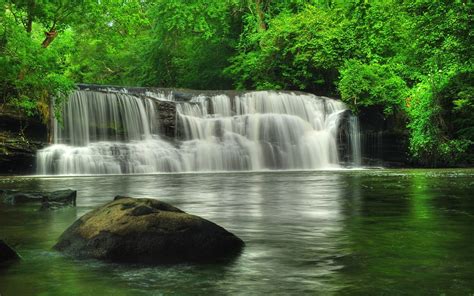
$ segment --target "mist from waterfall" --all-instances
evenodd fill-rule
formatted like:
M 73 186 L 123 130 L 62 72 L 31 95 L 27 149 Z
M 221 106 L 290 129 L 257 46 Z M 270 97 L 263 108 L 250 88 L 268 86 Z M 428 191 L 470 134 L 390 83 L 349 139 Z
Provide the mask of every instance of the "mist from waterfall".
M 223 94 L 210 96 L 196 95 L 188 101 L 175 100 L 177 135 L 173 140 L 165 140 L 160 134 L 157 100 L 166 101 L 174 100 L 172 95 L 156 92 L 146 92 L 144 96 L 120 91 L 111 92 L 79 90 L 72 94 L 63 109 L 62 122 L 58 122 L 55 131 L 55 144 L 39 151 L 37 157 L 37 170 L 39 174 L 115 174 L 168 172 L 262 170 L 273 169 L 285 170 L 292 169 L 327 169 L 340 168 L 338 137 L 339 126 L 347 107 L 340 101 L 314 95 L 264 91 L 243 93 L 234 97 Z M 350 130 L 349 146 L 353 165 L 360 165 L 360 145 L 357 117 L 351 116 L 349 120 Z

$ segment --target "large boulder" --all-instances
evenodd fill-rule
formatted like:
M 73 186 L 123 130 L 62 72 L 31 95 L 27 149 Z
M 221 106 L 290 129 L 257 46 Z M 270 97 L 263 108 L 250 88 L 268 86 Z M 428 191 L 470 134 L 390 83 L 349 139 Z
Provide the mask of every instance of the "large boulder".
M 5 242 L 2 240 L 0 240 L 0 264 L 6 262 L 20 259 L 19 255 Z
M 240 252 L 244 245 L 242 240 L 223 228 L 205 219 L 184 212 L 166 203 L 152 199 L 138 199 L 126 197 L 117 197 L 115 200 L 88 213 L 79 219 L 62 234 L 54 248 L 65 253 L 76 257 L 101 259 L 119 262 L 150 263 L 201 262 L 212 261 L 232 257 Z

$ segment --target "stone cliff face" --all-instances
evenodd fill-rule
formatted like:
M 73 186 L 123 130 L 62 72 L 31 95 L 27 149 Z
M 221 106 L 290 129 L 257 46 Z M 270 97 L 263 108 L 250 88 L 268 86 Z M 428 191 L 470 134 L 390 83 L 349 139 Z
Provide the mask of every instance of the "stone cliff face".
M 401 118 L 385 117 L 381 109 L 373 108 L 366 108 L 361 110 L 359 114 L 361 154 L 362 158 L 362 165 L 367 166 L 398 167 L 405 167 L 415 165 L 410 161 L 408 148 L 409 142 L 409 136 L 405 130 L 401 127 Z M 348 121 L 348 117 L 352 112 L 347 110 L 342 118 L 338 135 L 339 156 L 341 161 L 348 162 L 347 156 L 351 148 L 349 143 L 347 142 L 349 130 Z
M 33 118 L 27 118 L 19 113 L 12 110 L 4 106 L 0 106 L 0 175 L 31 174 L 35 172 L 34 164 L 37 150 L 42 148 L 46 145 L 47 137 L 47 133 L 46 126 L 41 123 L 40 120 Z
M 169 138 L 174 138 L 176 134 L 176 105 L 174 102 L 160 101 L 156 101 L 158 111 L 159 109 L 158 115 L 158 119 L 160 130 L 161 135 L 165 136 Z
M 408 148 L 409 142 L 409 136 L 407 132 L 403 127 L 405 125 L 403 118 L 385 117 L 381 109 L 373 107 L 362 110 L 359 115 L 361 135 L 361 148 L 363 163 L 370 166 L 399 167 L 404 167 L 413 165 L 409 158 L 409 152 Z

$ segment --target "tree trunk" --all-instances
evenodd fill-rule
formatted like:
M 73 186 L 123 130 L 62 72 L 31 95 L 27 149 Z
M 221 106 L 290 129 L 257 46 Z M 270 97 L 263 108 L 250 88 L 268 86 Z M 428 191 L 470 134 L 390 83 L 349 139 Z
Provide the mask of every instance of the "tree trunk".
M 56 37 L 57 37 L 58 33 L 54 28 L 49 31 L 50 32 L 45 32 L 45 38 L 43 42 L 42 41 L 42 46 L 43 48 L 47 48 Z
M 32 31 L 32 26 L 34 18 L 34 12 L 36 5 L 35 0 L 30 0 L 28 1 L 27 14 L 26 27 L 26 31 L 29 35 Z
M 30 16 L 29 14 L 27 19 L 26 30 L 29 35 L 30 34 L 32 30 L 32 26 L 33 20 Z

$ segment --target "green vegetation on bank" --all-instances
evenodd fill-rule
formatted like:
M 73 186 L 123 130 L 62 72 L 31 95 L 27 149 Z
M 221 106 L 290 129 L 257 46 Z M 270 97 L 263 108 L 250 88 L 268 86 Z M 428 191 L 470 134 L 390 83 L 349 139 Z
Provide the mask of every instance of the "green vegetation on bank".
M 386 118 L 396 118 L 400 129 L 409 133 L 411 154 L 418 163 L 430 165 L 474 163 L 474 137 L 473 6 L 472 1 L 394 0 L 362 0 L 348 1 L 326 0 L 191 0 L 50 0 L 0 0 L 0 103 L 17 107 L 29 115 L 40 115 L 46 123 L 51 107 L 50 98 L 54 98 L 56 107 L 60 106 L 65 94 L 77 83 L 87 83 L 141 86 L 178 87 L 201 89 L 279 89 L 300 90 L 339 97 L 356 112 L 363 111 L 378 112 Z

